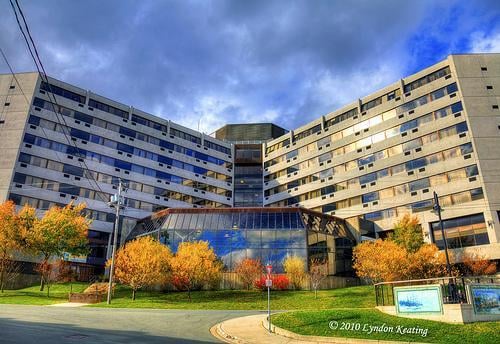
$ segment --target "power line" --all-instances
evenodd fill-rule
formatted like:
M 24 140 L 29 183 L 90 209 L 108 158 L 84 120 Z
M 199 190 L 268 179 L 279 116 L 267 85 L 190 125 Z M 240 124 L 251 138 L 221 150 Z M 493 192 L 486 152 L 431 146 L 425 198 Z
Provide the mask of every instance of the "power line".
M 48 85 L 49 91 L 47 95 L 51 100 L 53 99 L 54 103 L 59 107 L 57 100 L 53 93 L 44 67 L 40 57 L 34 41 L 31 35 L 26 19 L 22 10 L 17 0 L 15 0 L 17 8 L 21 16 L 29 38 L 28 42 L 28 40 L 20 22 L 17 12 L 12 0 L 9 0 L 12 8 L 14 12 L 19 28 L 22 33 L 38 72 L 43 81 Z M 89 174 L 95 185 L 100 191 L 99 195 L 102 201 L 107 202 L 108 200 L 101 194 L 106 194 L 92 175 L 93 174 Z M 59 124 L 63 125 L 60 120 L 61 118 L 67 128 L 68 126 L 66 122 L 64 116 L 60 116 L 53 103 L 51 103 L 54 113 L 56 113 L 56 118 Z M 69 139 L 67 132 L 63 132 L 66 139 L 69 144 L 77 149 L 79 149 L 73 141 Z M 85 161 L 78 161 L 78 163 L 88 171 L 89 169 Z M 34 55 L 30 45 L 29 41 L 30 41 L 35 53 Z

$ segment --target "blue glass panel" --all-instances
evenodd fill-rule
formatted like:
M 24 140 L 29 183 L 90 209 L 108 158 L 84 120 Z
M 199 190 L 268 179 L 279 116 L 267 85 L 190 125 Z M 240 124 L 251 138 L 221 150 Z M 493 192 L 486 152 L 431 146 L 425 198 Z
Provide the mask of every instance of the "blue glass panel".
M 74 113 L 74 118 L 83 122 L 91 124 L 93 123 L 93 117 L 83 113 L 76 111 Z
M 303 248 L 307 247 L 306 236 L 306 231 L 304 230 L 293 230 L 291 231 L 290 232 L 290 237 L 289 246 L 287 247 L 294 248 Z
M 467 123 L 465 122 L 461 122 L 456 125 L 457 133 L 467 132 L 466 131 L 468 130 Z
M 34 116 L 35 115 L 30 115 L 28 122 L 30 124 L 36 125 L 38 126 L 40 122 L 40 117 Z
M 448 95 L 449 94 L 450 94 L 458 91 L 457 84 L 455 83 L 452 84 L 446 87 Z
M 260 248 L 261 246 L 261 231 L 255 230 L 253 231 L 247 231 L 246 233 L 246 237 L 248 248 Z
M 269 228 L 269 214 L 267 213 L 262 213 L 261 216 L 261 224 L 260 228 L 267 229 L 265 228 Z
M 134 153 L 134 147 L 131 146 L 126 144 L 120 143 L 117 144 L 117 149 L 121 151 L 126 152 L 132 154 Z
M 35 142 L 36 136 L 30 134 L 26 134 L 24 135 L 24 139 L 23 141 L 27 143 L 34 144 Z
M 451 109 L 452 113 L 455 113 L 463 110 L 463 107 L 461 102 L 458 102 L 456 103 L 452 105 L 451 104 Z
M 261 228 L 261 214 L 260 212 L 256 212 L 255 214 L 254 212 L 251 220 L 252 222 L 252 226 L 250 227 L 249 225 L 249 229 L 253 229 L 252 228 L 256 230 L 260 230 Z
M 166 148 L 170 150 L 173 150 L 174 146 L 171 142 L 163 141 L 165 140 L 160 140 L 160 146 L 164 148 Z
M 135 138 L 136 136 L 136 132 L 134 130 L 124 127 L 120 127 L 119 133 L 125 135 Z
M 287 213 L 283 213 L 283 224 L 282 228 L 287 229 L 287 230 L 290 229 L 290 213 L 286 212 Z
M 271 229 L 277 228 L 276 227 L 276 213 L 269 213 L 269 224 L 268 228 Z

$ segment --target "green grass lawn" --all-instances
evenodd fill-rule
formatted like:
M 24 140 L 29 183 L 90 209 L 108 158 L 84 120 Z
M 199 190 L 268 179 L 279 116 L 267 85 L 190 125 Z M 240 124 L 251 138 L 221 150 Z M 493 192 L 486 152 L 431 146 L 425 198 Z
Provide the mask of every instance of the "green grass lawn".
M 38 305 L 48 305 L 57 303 L 68 302 L 68 295 L 71 289 L 71 283 L 65 283 L 63 284 L 55 284 L 50 287 L 50 297 L 47 297 L 46 289 L 43 291 L 39 291 L 39 285 L 17 290 L 6 290 L 2 293 L 0 293 L 0 304 L 15 304 Z M 82 292 L 88 285 L 84 283 L 73 282 L 72 285 L 73 292 Z
M 459 325 L 448 324 L 434 321 L 396 317 L 385 314 L 375 309 L 358 309 L 338 310 L 304 311 L 289 312 L 271 316 L 275 326 L 303 335 L 361 338 L 380 340 L 390 340 L 411 341 L 435 343 L 496 343 L 500 343 L 500 322 L 488 322 Z M 403 334 L 397 333 L 398 327 L 413 328 L 428 329 L 425 337 L 418 334 Z M 369 325 L 375 326 L 384 324 L 393 328 L 393 333 L 369 333 Z M 339 329 L 343 323 L 354 325 L 354 330 Z M 328 326 L 331 321 L 337 321 L 338 327 L 335 331 Z M 367 331 L 363 332 L 364 324 Z M 356 324 L 360 324 L 358 330 Z
M 142 291 L 138 293 L 135 301 L 131 301 L 131 290 L 122 286 L 118 286 L 111 304 L 102 303 L 91 306 L 100 307 L 152 308 L 173 309 L 201 309 L 232 310 L 267 310 L 267 293 L 259 291 L 233 291 L 229 290 L 219 291 L 198 291 L 190 293 L 193 300 L 189 301 L 187 292 L 169 292 L 165 293 Z M 375 299 L 373 285 L 340 289 L 320 291 L 316 300 L 312 291 L 276 291 L 271 293 L 271 307 L 275 310 L 320 309 L 358 307 L 373 307 Z

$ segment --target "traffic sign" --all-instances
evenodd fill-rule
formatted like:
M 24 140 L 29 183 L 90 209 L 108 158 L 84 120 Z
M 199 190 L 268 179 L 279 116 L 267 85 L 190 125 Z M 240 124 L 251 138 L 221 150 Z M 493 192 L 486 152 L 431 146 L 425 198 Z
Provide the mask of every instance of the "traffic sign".
M 266 265 L 266 269 L 269 276 L 272 272 L 272 265 L 268 264 L 270 265 Z
M 272 280 L 270 279 L 266 279 L 265 284 L 265 286 L 269 288 L 270 287 L 272 287 Z

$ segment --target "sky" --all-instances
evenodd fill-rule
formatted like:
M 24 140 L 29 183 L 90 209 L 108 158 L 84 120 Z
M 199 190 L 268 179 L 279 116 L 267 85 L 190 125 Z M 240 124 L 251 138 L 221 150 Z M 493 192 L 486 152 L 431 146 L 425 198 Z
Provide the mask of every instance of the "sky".
M 107 0 L 68 1 L 64 0 L 18 0 L 25 14 L 46 71 L 50 76 L 188 127 L 210 133 L 227 123 L 272 122 L 287 129 L 294 129 L 369 94 L 419 70 L 445 59 L 450 53 L 487 52 L 500 52 L 500 1 L 476 0 L 455 1 L 397 0 L 336 1 L 222 0 L 209 1 Z M 35 70 L 8 0 L 0 1 L 0 44 L 15 72 Z M 7 65 L 0 58 L 0 73 L 9 73 Z

